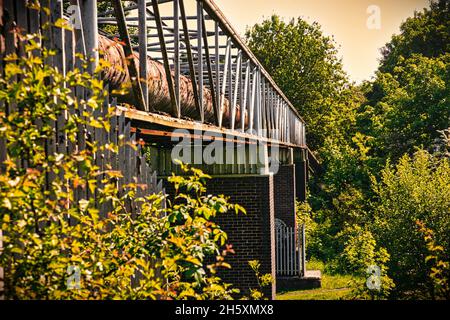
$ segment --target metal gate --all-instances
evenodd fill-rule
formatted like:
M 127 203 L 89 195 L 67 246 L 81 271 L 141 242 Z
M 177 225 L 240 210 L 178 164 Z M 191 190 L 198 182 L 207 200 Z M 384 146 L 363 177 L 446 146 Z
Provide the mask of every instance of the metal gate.
M 304 247 L 305 241 L 304 225 L 297 227 L 299 228 L 292 227 L 288 227 L 281 219 L 276 219 L 276 276 L 298 276 L 302 277 L 304 275 L 305 265 L 305 245 Z

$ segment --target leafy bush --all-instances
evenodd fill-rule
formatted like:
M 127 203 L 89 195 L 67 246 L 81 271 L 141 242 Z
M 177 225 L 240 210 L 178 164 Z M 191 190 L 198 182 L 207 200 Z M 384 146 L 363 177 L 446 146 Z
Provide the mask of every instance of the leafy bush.
M 416 226 L 416 220 L 422 221 L 429 228 L 433 230 L 436 242 L 441 244 L 444 249 L 444 255 L 449 256 L 450 212 L 450 167 L 448 159 L 435 157 L 424 151 L 419 151 L 412 157 L 404 156 L 396 166 L 387 165 L 383 171 L 380 181 L 374 181 L 374 189 L 379 199 L 374 208 L 374 222 L 373 233 L 377 242 L 388 250 L 391 256 L 389 267 L 389 273 L 396 283 L 399 293 L 407 293 L 416 297 L 428 297 L 433 287 L 429 280 L 427 273 L 428 268 L 425 259 L 428 254 L 427 247 L 420 232 Z
M 348 225 L 345 229 L 338 234 L 338 239 L 345 245 L 338 259 L 337 267 L 339 272 L 345 274 L 352 274 L 358 276 L 352 285 L 354 289 L 353 296 L 360 299 L 373 298 L 387 298 L 394 285 L 393 281 L 387 274 L 388 269 L 385 264 L 389 261 L 389 255 L 386 249 L 378 247 L 375 239 L 370 231 L 357 225 Z M 374 281 L 373 288 L 367 281 Z M 370 278 L 374 276 L 373 280 Z
M 305 236 L 306 252 L 309 252 L 309 247 L 317 247 L 317 244 L 313 242 L 316 240 L 315 234 L 317 231 L 318 225 L 314 220 L 312 208 L 310 206 L 307 202 L 296 202 L 296 219 L 299 226 L 305 225 Z
M 338 239 L 344 245 L 340 258 L 341 272 L 359 272 L 366 269 L 370 265 L 375 263 L 377 252 L 376 242 L 372 234 L 369 230 L 365 229 L 358 225 L 348 225 L 345 229 L 338 234 Z
M 429 277 L 433 285 L 431 292 L 431 299 L 445 299 L 450 300 L 450 265 L 448 256 L 445 256 L 445 249 L 441 246 L 436 244 L 434 239 L 434 234 L 432 230 L 427 228 L 422 222 L 418 221 L 416 223 L 423 236 L 426 243 L 429 255 L 425 258 L 425 262 L 429 265 Z
M 27 55 L 22 58 L 12 55 L 6 58 L 5 77 L 0 80 L 0 141 L 4 141 L 7 157 L 0 171 L 0 225 L 3 232 L 3 247 L 0 253 L 0 264 L 5 270 L 3 295 L 8 299 L 228 299 L 234 291 L 214 274 L 218 267 L 229 267 L 223 259 L 233 249 L 225 247 L 227 236 L 212 220 L 216 215 L 232 210 L 243 211 L 241 207 L 232 205 L 224 198 L 205 194 L 204 181 L 208 177 L 200 171 L 183 166 L 183 170 L 191 176 L 169 178 L 178 190 L 188 189 L 187 194 L 179 192 L 167 209 L 162 209 L 163 195 L 153 195 L 136 199 L 137 184 L 128 185 L 124 196 L 119 196 L 116 180 L 122 175 L 110 168 L 103 172 L 95 165 L 94 154 L 98 150 L 117 153 L 118 146 L 111 144 L 101 145 L 92 140 L 85 150 L 74 150 L 72 154 L 47 152 L 45 142 L 54 132 L 54 121 L 60 116 L 68 117 L 65 126 L 57 129 L 66 135 L 68 141 L 75 142 L 83 125 L 93 126 L 106 135 L 109 130 L 109 119 L 113 112 L 105 118 L 93 117 L 95 110 L 104 103 L 105 93 L 102 83 L 98 78 L 77 69 L 64 75 L 44 61 L 55 53 L 40 46 L 40 38 L 29 34 L 23 39 Z M 96 193 L 96 203 L 91 197 L 75 201 L 75 195 L 80 189 Z M 139 214 L 130 214 L 125 203 L 131 200 L 137 204 Z M 81 88 L 90 92 L 88 100 L 76 98 L 75 91 Z M 107 216 L 100 216 L 99 205 L 109 204 L 111 208 Z M 218 257 L 211 265 L 205 266 L 205 258 L 208 254 Z M 15 106 L 13 111 L 6 115 L 4 105 Z M 99 176 L 103 177 L 101 189 L 96 181 Z M 84 112 L 68 112 L 70 107 Z
M 269 273 L 265 274 L 261 274 L 260 272 L 260 268 L 261 264 L 258 260 L 253 260 L 248 262 L 250 267 L 254 272 L 257 280 L 258 286 L 259 288 L 254 289 L 250 289 L 250 295 L 249 299 L 256 300 L 262 300 L 264 297 L 262 290 L 263 288 L 268 286 L 272 284 L 274 280 L 271 274 Z

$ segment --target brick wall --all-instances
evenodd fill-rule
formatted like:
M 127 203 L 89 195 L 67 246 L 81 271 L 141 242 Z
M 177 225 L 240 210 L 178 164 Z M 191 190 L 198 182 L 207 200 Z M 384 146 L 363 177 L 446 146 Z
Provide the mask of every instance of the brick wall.
M 261 264 L 261 274 L 270 273 L 275 280 L 275 239 L 274 216 L 273 176 L 228 176 L 224 177 L 216 177 L 207 182 L 208 193 L 217 195 L 221 194 L 230 197 L 230 202 L 239 204 L 246 209 L 247 215 L 230 213 L 218 217 L 217 222 L 228 235 L 228 243 L 232 244 L 236 254 L 228 255 L 226 261 L 231 264 L 232 269 L 222 270 L 219 274 L 225 282 L 232 283 L 235 287 L 240 289 L 243 295 L 249 295 L 249 288 L 258 288 L 257 280 L 254 273 L 248 265 L 249 260 L 259 260 Z M 262 290 L 266 297 L 275 299 L 275 284 Z M 170 195 L 171 189 L 169 185 L 166 190 Z
M 296 227 L 295 202 L 296 193 L 295 184 L 295 165 L 281 165 L 278 172 L 274 177 L 274 183 L 275 197 L 274 201 L 275 213 L 275 218 L 281 219 L 289 227 Z

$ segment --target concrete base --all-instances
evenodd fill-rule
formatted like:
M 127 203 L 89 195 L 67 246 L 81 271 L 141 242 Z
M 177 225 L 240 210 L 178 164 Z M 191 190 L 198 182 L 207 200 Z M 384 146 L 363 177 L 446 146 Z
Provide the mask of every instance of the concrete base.
M 319 288 L 321 287 L 321 272 L 316 270 L 312 270 L 310 271 L 306 271 L 305 277 L 277 277 L 276 282 L 276 288 L 277 292 L 293 291 L 300 290 L 305 290 Z

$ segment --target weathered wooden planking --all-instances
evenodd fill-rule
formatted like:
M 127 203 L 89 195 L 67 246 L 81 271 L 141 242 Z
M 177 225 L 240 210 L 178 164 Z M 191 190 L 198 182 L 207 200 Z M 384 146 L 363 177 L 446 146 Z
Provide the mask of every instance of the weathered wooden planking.
M 142 183 L 143 183 L 142 178 L 142 163 L 143 159 L 142 154 L 142 147 L 139 143 L 137 148 L 136 155 L 136 184 L 137 182 L 136 197 L 140 199 L 143 195 L 143 191 L 141 187 Z M 136 213 L 139 213 L 139 209 L 137 205 L 136 209 L 137 209 Z
M 4 0 L 4 12 L 5 26 L 4 30 L 5 42 L 5 51 L 6 55 L 13 53 L 16 53 L 17 45 L 17 37 L 15 31 L 16 24 L 15 7 L 15 2 L 12 0 Z
M 95 145 L 95 153 L 93 154 L 94 158 L 94 163 L 98 171 L 101 169 L 101 162 L 102 152 L 100 148 L 103 144 L 103 140 L 104 134 L 102 129 L 97 127 L 98 126 L 94 126 L 89 129 L 92 133 L 92 141 Z M 91 110 L 94 120 L 98 120 L 101 118 L 102 106 L 98 106 Z M 102 178 L 100 174 L 95 177 L 97 189 L 93 192 L 93 196 L 97 199 L 99 198 L 99 191 L 100 185 Z M 99 207 L 96 200 L 97 210 Z
M 65 75 L 66 73 L 66 66 L 65 59 L 66 61 L 65 48 L 65 30 L 59 27 L 55 26 L 58 20 L 63 19 L 63 4 L 62 0 L 50 0 L 50 9 L 51 15 L 50 19 L 51 27 L 49 27 L 51 34 L 52 41 L 52 45 L 51 49 L 55 50 L 55 54 L 53 57 L 53 67 L 55 67 L 60 74 Z
M 15 4 L 16 8 L 15 7 L 16 14 L 17 20 L 16 18 L 17 26 L 17 32 L 22 35 L 26 34 L 28 31 L 28 12 L 27 7 L 28 1 L 26 0 L 16 0 Z M 24 56 L 25 54 L 25 44 L 19 40 L 18 45 L 18 51 L 20 56 Z
M 83 117 L 83 102 L 76 111 L 73 106 L 69 106 L 67 113 L 59 115 L 57 121 L 50 123 L 54 130 L 54 135 L 46 140 L 45 144 L 47 157 L 52 156 L 56 153 L 71 154 L 83 151 L 89 148 L 86 141 L 96 142 L 100 147 L 110 143 L 119 144 L 118 136 L 123 136 L 118 154 L 112 152 L 108 150 L 99 150 L 94 154 L 95 163 L 101 172 L 111 169 L 123 172 L 123 179 L 118 179 L 119 191 L 125 184 L 134 183 L 138 184 L 137 195 L 141 197 L 156 192 L 162 191 L 162 184 L 158 183 L 156 174 L 148 164 L 141 145 L 135 150 L 129 144 L 135 143 L 137 138 L 135 133 L 131 134 L 131 121 L 125 118 L 123 114 L 118 117 L 114 116 L 110 119 L 112 128 L 108 134 L 99 129 L 95 129 L 88 125 L 79 125 L 76 141 L 69 141 L 64 133 L 63 129 L 67 121 L 67 117 L 78 113 L 78 117 Z M 63 74 L 73 70 L 76 66 L 81 67 L 81 63 L 77 63 L 75 53 L 80 51 L 76 45 L 77 37 L 75 32 L 58 28 L 51 25 L 63 16 L 62 0 L 43 0 L 41 4 L 50 8 L 50 16 L 44 11 L 26 8 L 27 0 L 12 1 L 0 0 L 1 5 L 3 1 L 5 5 L 0 7 L 10 14 L 5 14 L 5 33 L 1 35 L 0 44 L 1 54 L 18 52 L 24 54 L 18 46 L 17 36 L 14 32 L 16 26 L 15 21 L 20 21 L 17 25 L 23 32 L 42 34 L 43 38 L 43 47 L 55 49 L 57 55 L 46 59 L 45 63 L 50 64 Z M 94 117 L 106 119 L 109 105 L 115 106 L 117 101 L 108 97 L 105 102 L 98 110 L 94 110 Z M 89 194 L 87 188 L 77 188 L 73 201 L 77 202 L 82 199 L 87 199 L 91 196 L 96 197 L 96 194 Z M 98 204 L 103 217 L 112 209 L 112 203 Z M 75 94 L 79 99 L 88 99 L 88 93 L 84 89 L 77 87 Z M 138 204 L 129 202 L 127 206 L 131 212 L 138 212 Z M 105 176 L 100 174 L 97 178 L 97 187 L 102 189 Z M 50 173 L 47 182 L 47 189 L 56 177 Z M 6 148 L 4 146 L 0 155 L 0 160 L 5 157 Z M 85 177 L 80 165 L 78 169 L 80 176 Z M 168 162 L 170 157 L 165 156 L 161 160 Z M 9 112 L 14 111 L 10 107 Z M 170 164 L 166 166 L 171 169 Z M 2 66 L 0 71 L 4 71 Z
M 57 71 L 64 76 L 66 75 L 66 66 L 65 61 L 66 57 L 65 52 L 65 33 L 64 29 L 54 26 L 57 21 L 63 18 L 63 4 L 61 0 L 51 0 L 50 4 L 51 18 L 52 25 L 51 30 L 53 42 L 53 48 L 56 52 L 53 61 L 54 66 Z M 66 111 L 62 111 L 57 115 L 56 126 L 56 152 L 59 154 L 67 154 L 67 139 L 65 131 L 65 127 L 67 120 L 67 116 Z M 59 177 L 61 181 L 64 179 L 64 173 L 61 169 L 59 173 Z
M 124 168 L 123 161 L 124 163 L 125 153 L 124 138 L 125 122 L 125 118 L 122 112 L 118 118 L 118 139 L 117 141 L 119 148 L 117 163 L 117 169 L 122 171 L 122 174 L 124 177 L 118 180 L 118 185 L 119 195 L 122 196 L 123 194 L 123 189 L 125 174 L 123 170 Z
M 42 36 L 42 44 L 44 48 L 53 48 L 53 39 L 51 26 L 51 11 L 41 10 L 40 19 L 40 29 Z M 56 151 L 56 125 L 54 120 L 48 120 L 48 124 L 55 129 L 54 134 L 48 137 L 45 142 L 46 157 L 49 158 L 55 155 Z M 55 174 L 50 170 L 47 174 L 47 178 L 46 187 L 48 191 L 51 187 L 52 183 L 55 179 Z M 50 0 L 41 0 L 41 6 L 50 9 Z M 53 65 L 54 62 L 53 57 L 49 56 L 45 60 L 45 64 Z
M 74 53 L 75 55 L 74 46 L 74 35 L 73 31 L 69 30 L 65 30 L 64 45 L 64 51 L 65 59 L 66 67 L 65 65 L 66 72 L 72 71 L 74 67 Z M 76 141 L 74 142 L 67 140 L 67 146 L 68 154 L 71 155 L 76 151 L 77 146 Z M 67 117 L 73 117 L 76 113 L 74 104 L 72 104 L 67 106 Z M 71 97 L 75 100 L 75 89 L 71 87 Z
M 14 1 L 10 0 L 4 0 L 4 15 L 5 23 L 4 27 L 5 47 L 5 54 L 6 56 L 17 52 L 17 36 L 15 32 L 16 22 L 15 10 Z M 6 115 L 8 115 L 16 111 L 16 105 L 13 103 L 10 104 L 5 107 Z M 15 76 L 11 78 L 12 81 L 16 81 L 17 77 Z
M 5 30 L 4 25 L 5 27 L 4 6 L 4 0 L 0 0 L 0 25 L 1 29 L 0 36 L 0 75 L 4 76 L 3 75 L 3 61 L 5 53 L 5 37 L 4 32 Z
M 146 156 L 144 155 L 142 155 L 143 160 L 141 163 L 141 172 L 143 187 L 144 188 L 143 190 L 144 196 L 148 195 L 149 189 L 148 183 L 148 179 L 149 167 L 146 160 Z
M 135 184 L 137 183 L 136 179 L 138 174 L 137 169 L 137 159 L 138 155 L 136 150 L 130 146 L 132 145 L 130 144 L 134 144 L 136 140 L 136 133 L 133 133 L 130 138 L 129 142 L 130 142 L 129 148 L 130 152 L 130 157 L 128 158 L 129 174 L 129 183 Z M 130 210 L 131 208 L 131 212 L 133 215 L 136 211 L 135 203 L 133 202 L 131 205 Z M 130 125 L 131 127 L 131 123 L 130 121 Z
M 5 37 L 3 33 L 3 32 L 0 32 L 0 76 L 4 77 L 3 76 L 3 61 L 5 53 Z M 0 172 L 2 172 L 3 168 L 3 163 L 6 159 L 6 142 L 4 139 L 0 139 Z M 2 31 L 5 31 L 4 30 L 5 21 L 4 20 L 4 11 L 3 13 L 4 6 L 3 1 L 5 0 L 0 0 L 0 24 Z M 6 113 L 6 107 L 3 101 L 0 101 L 0 114 L 3 113 L 7 114 Z
M 130 148 L 129 143 L 131 143 L 130 139 L 131 129 L 131 122 L 130 120 L 126 118 L 125 121 L 124 139 L 125 145 L 124 143 L 125 156 L 122 163 L 123 165 L 122 171 L 124 176 L 124 183 L 125 185 L 129 185 L 132 181 L 132 172 L 130 158 L 132 155 L 131 150 L 131 146 Z M 131 204 L 127 197 L 126 202 L 125 200 L 125 205 L 129 213 L 130 211 L 131 213 Z M 131 188 L 127 187 L 126 187 L 124 191 L 129 193 L 130 189 Z

